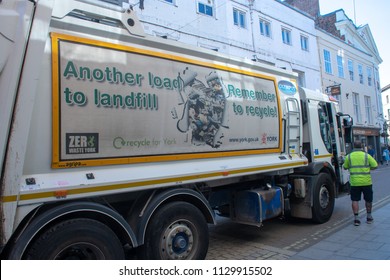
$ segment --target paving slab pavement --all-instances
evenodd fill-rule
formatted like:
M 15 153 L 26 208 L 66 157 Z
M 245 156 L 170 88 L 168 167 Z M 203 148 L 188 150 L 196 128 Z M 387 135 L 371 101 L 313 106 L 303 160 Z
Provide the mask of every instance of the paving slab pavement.
M 390 203 L 377 209 L 373 208 L 373 215 L 374 221 L 371 225 L 366 223 L 366 217 L 364 212 L 360 213 L 361 226 L 354 226 L 352 218 L 350 223 L 343 228 L 308 248 L 293 255 L 288 259 L 293 260 L 390 260 Z
M 228 235 L 224 235 L 224 240 L 220 240 L 218 235 L 211 234 L 210 239 L 210 247 L 206 260 L 390 260 L 390 199 L 388 197 L 374 203 L 373 212 L 374 221 L 371 225 L 366 223 L 366 216 L 364 207 L 360 211 L 361 226 L 353 226 L 353 216 L 351 211 L 350 218 L 342 219 L 338 224 L 334 224 L 337 228 L 327 229 L 333 232 L 314 244 L 308 247 L 297 244 L 281 248 L 264 244 L 254 240 L 248 240 L 244 242 Z M 301 251 L 300 247 L 307 247 Z

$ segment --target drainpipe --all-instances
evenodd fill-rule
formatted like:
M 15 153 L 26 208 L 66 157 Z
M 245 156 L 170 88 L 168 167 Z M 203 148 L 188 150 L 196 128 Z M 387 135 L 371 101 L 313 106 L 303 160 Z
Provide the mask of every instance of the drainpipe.
M 256 60 L 256 48 L 254 34 L 253 23 L 254 25 L 253 16 L 253 5 L 255 0 L 248 0 L 248 5 L 250 13 L 250 18 L 251 30 L 252 42 L 252 46 L 254 54 L 253 55 L 253 59 Z

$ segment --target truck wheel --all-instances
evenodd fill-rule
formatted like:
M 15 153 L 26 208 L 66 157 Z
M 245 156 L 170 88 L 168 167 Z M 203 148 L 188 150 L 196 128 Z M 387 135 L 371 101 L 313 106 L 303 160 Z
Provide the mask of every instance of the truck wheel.
M 334 207 L 335 201 L 335 194 L 334 185 L 330 175 L 321 172 L 318 176 L 313 189 L 313 199 L 312 216 L 312 220 L 317 223 L 324 223 L 328 221 L 332 215 Z
M 153 215 L 146 231 L 145 242 L 143 248 L 142 254 L 145 259 L 173 260 L 184 259 L 205 259 L 208 248 L 208 228 L 207 223 L 201 211 L 192 204 L 184 202 L 174 202 L 165 205 Z
M 50 260 L 114 260 L 124 259 L 124 251 L 121 243 L 118 238 L 112 230 L 104 224 L 94 220 L 82 218 L 66 220 L 54 225 L 37 238 L 30 247 L 26 256 L 27 259 Z

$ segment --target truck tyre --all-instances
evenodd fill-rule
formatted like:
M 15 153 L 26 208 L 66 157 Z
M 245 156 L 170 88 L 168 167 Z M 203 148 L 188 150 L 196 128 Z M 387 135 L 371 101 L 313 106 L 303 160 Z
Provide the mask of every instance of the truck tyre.
M 142 252 L 143 259 L 171 260 L 186 259 L 204 259 L 207 253 L 209 238 L 207 223 L 201 211 L 192 204 L 185 202 L 173 202 L 163 206 L 153 215 L 146 231 L 145 240 Z
M 312 216 L 312 220 L 317 223 L 324 223 L 328 221 L 332 215 L 334 207 L 335 201 L 335 195 L 334 184 L 329 174 L 324 173 L 320 173 L 318 176 L 313 189 L 313 197 Z
M 30 247 L 26 256 L 27 259 L 47 260 L 114 260 L 124 259 L 124 251 L 121 242 L 112 230 L 104 224 L 95 220 L 80 218 L 67 220 L 61 222 L 53 226 L 47 230 L 36 239 Z

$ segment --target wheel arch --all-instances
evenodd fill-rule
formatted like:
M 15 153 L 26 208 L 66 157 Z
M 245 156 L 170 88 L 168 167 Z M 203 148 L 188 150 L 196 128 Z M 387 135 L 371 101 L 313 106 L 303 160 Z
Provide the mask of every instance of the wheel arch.
M 335 171 L 330 165 L 330 163 L 323 161 L 325 162 L 310 162 L 308 166 L 297 168 L 294 173 L 294 175 L 317 175 L 321 173 L 326 173 L 330 175 L 332 179 L 332 182 L 337 182 L 336 178 L 337 179 Z M 334 185 L 334 190 L 336 193 L 336 183 Z
M 302 199 L 296 199 L 291 205 L 291 214 L 293 217 L 313 220 L 313 210 L 315 197 L 314 189 L 317 183 L 320 174 L 326 174 L 330 179 L 332 183 L 331 190 L 331 194 L 336 195 L 336 175 L 334 169 L 330 166 L 328 162 L 313 162 L 306 166 L 301 168 L 297 168 L 294 172 L 290 177 L 291 180 L 296 179 L 303 179 L 307 182 L 308 186 L 306 189 L 306 196 Z
M 80 217 L 93 219 L 104 223 L 112 229 L 121 241 L 124 244 L 129 243 L 136 248 L 138 245 L 136 235 L 124 218 L 116 211 L 104 205 L 92 202 L 72 202 L 59 205 L 52 205 L 48 204 L 42 205 L 36 209 L 34 214 L 29 217 L 28 221 L 20 226 L 24 227 L 19 232 L 18 236 L 14 237 L 13 241 L 12 248 L 9 252 L 8 259 L 22 259 L 28 247 L 35 238 L 47 228 L 57 222 L 72 218 L 80 218 Z
M 146 208 L 142 216 L 139 221 L 139 225 L 137 233 L 137 238 L 139 245 L 143 244 L 147 227 L 151 218 L 156 211 L 161 207 L 171 202 L 178 201 L 188 202 L 198 208 L 202 213 L 208 223 L 216 224 L 215 215 L 208 202 L 204 196 L 198 192 L 192 189 L 181 189 L 172 189 L 155 194 Z

